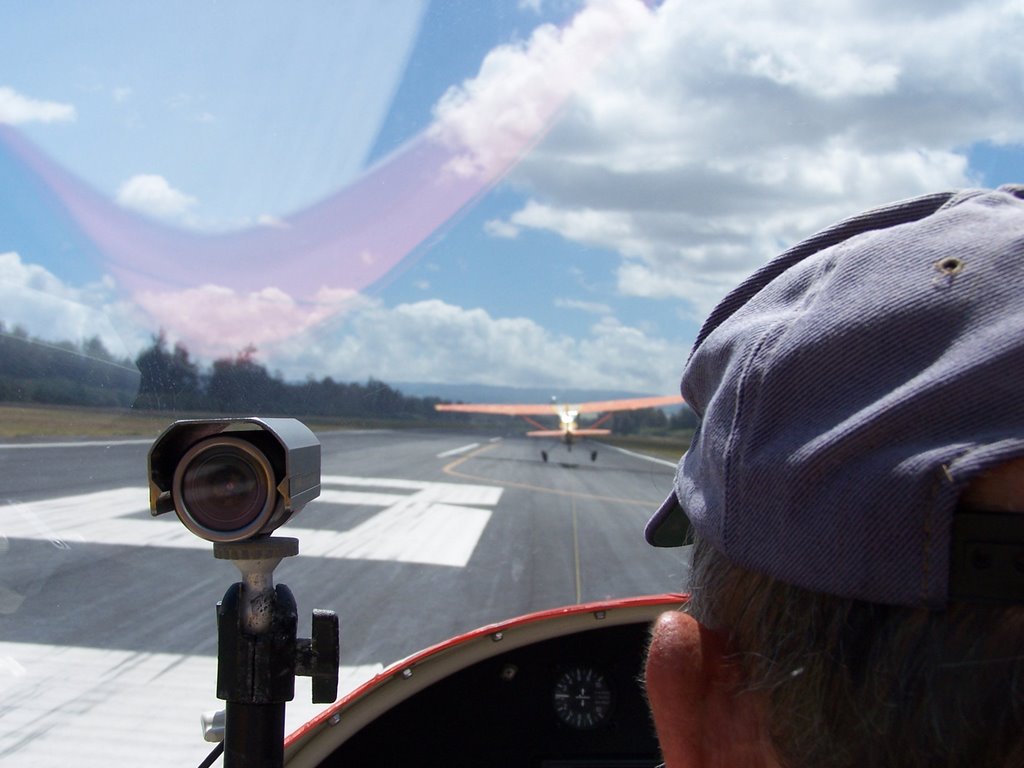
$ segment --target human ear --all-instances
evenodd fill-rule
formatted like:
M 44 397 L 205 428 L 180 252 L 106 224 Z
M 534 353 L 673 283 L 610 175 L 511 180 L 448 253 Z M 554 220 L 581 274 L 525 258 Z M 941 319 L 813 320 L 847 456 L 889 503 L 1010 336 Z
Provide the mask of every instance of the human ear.
M 689 615 L 677 612 L 662 614 L 655 623 L 646 663 L 647 692 L 666 768 L 756 768 L 776 765 L 764 724 L 765 707 L 759 694 L 740 691 L 740 673 L 736 666 L 728 661 L 724 636 L 706 628 Z

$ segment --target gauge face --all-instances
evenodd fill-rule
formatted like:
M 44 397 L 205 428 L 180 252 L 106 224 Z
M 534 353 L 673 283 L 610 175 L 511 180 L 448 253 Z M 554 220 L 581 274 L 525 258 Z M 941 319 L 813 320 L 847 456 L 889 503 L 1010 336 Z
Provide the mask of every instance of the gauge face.
M 589 666 L 574 666 L 563 671 L 557 678 L 553 692 L 553 702 L 555 711 L 561 721 L 575 729 L 592 729 L 606 721 L 611 710 L 612 693 L 604 674 Z

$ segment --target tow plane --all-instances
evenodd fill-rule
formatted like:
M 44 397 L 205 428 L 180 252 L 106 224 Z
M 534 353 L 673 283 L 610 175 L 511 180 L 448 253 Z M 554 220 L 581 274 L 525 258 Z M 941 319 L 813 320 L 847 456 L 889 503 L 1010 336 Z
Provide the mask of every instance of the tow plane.
M 600 427 L 617 412 L 683 404 L 683 398 L 677 395 L 670 395 L 585 402 L 577 404 L 558 403 L 553 397 L 551 404 L 511 404 L 475 403 L 435 404 L 436 411 L 518 416 L 537 429 L 526 433 L 528 437 L 558 439 L 571 451 L 574 443 L 581 438 L 609 435 L 612 430 Z M 556 415 L 560 421 L 558 429 L 551 429 L 530 417 Z M 586 427 L 579 427 L 578 417 L 585 413 L 602 415 L 592 424 Z M 548 458 L 547 451 L 541 451 L 542 459 L 546 462 Z M 591 461 L 596 460 L 597 452 L 591 450 Z

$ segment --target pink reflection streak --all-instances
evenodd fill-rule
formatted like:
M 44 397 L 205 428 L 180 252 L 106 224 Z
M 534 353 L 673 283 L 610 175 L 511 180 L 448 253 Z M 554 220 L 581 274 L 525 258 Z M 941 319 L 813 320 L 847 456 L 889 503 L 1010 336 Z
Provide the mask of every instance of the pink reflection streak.
M 224 354 L 237 349 L 240 332 L 256 345 L 274 344 L 344 311 L 351 298 L 383 278 L 428 237 L 503 178 L 517 161 L 544 135 L 574 89 L 626 36 L 631 24 L 610 25 L 606 22 L 596 41 L 566 67 L 558 81 L 547 80 L 534 102 L 530 120 L 518 125 L 492 125 L 474 148 L 460 145 L 467 139 L 435 125 L 374 167 L 348 187 L 285 220 L 285 226 L 260 226 L 232 233 L 206 234 L 175 228 L 124 210 L 48 158 L 15 130 L 0 124 L 0 137 L 51 190 L 103 255 L 102 265 L 156 322 L 199 353 Z M 620 15 L 635 18 L 638 4 L 623 0 Z M 464 160 L 484 154 L 488 162 L 475 165 Z M 221 346 L 210 346 L 209 339 L 223 339 Z M 583 11 L 568 26 L 582 18 Z
M 361 291 L 383 276 L 433 231 L 503 176 L 509 166 L 492 175 L 460 178 L 443 170 L 453 153 L 421 136 L 348 187 L 325 200 L 286 219 L 284 227 L 261 226 L 233 233 L 203 234 L 168 226 L 122 209 L 53 162 L 12 129 L 0 126 L 0 136 L 56 195 L 104 255 L 104 264 L 126 288 L 133 292 L 179 290 L 203 284 L 227 285 L 239 292 L 255 292 L 272 285 L 299 300 L 313 301 L 321 288 Z

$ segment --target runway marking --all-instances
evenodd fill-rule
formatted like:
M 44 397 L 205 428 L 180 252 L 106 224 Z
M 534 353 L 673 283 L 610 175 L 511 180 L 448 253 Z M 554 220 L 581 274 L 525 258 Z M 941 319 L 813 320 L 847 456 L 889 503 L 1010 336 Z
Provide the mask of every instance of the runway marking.
M 282 534 L 300 538 L 300 554 L 317 557 L 397 562 L 464 567 L 472 555 L 492 513 L 490 509 L 499 502 L 503 491 L 501 487 L 398 479 L 329 476 L 322 479 L 323 484 L 354 486 L 359 489 L 325 488 L 313 505 L 378 506 L 383 510 L 347 531 L 289 526 Z M 58 550 L 69 550 L 82 544 L 93 544 L 210 550 L 210 544 L 192 535 L 170 514 L 151 520 L 140 516 L 149 510 L 149 495 L 145 488 L 130 487 L 38 501 L 6 504 L 0 524 L 0 540 L 23 539 L 48 542 Z M 403 489 L 412 493 L 380 493 L 367 488 Z
M 576 499 L 572 497 L 571 502 L 572 528 L 576 595 L 576 604 L 581 603 L 582 597 L 580 555 L 580 551 L 578 529 L 578 517 L 576 503 Z
M 103 440 L 54 442 L 40 443 L 6 443 L 0 444 L 0 450 L 22 449 L 57 448 L 100 447 L 142 444 L 149 444 L 153 443 L 153 438 L 141 438 L 137 439 Z
M 203 711 L 222 709 L 225 703 L 215 698 L 216 657 L 24 643 L 0 642 L 0 690 L 6 702 L 17 702 L 17 707 L 6 707 L 0 717 L 0 763 L 94 766 L 143 764 L 161 768 L 197 764 L 214 746 L 202 740 L 198 718 Z M 286 706 L 286 734 L 296 730 L 330 705 L 311 704 L 311 678 L 296 677 L 295 699 Z M 384 669 L 381 663 L 340 667 L 339 696 L 353 690 Z M 159 707 L 154 710 L 154 695 L 159 691 Z
M 479 443 L 472 443 L 467 445 L 456 448 L 437 454 L 435 458 L 445 458 L 457 455 L 472 450 L 480 445 Z
M 678 461 L 674 462 L 625 449 L 618 446 L 605 443 L 601 443 L 602 446 L 609 448 L 630 456 L 673 468 L 677 468 Z

